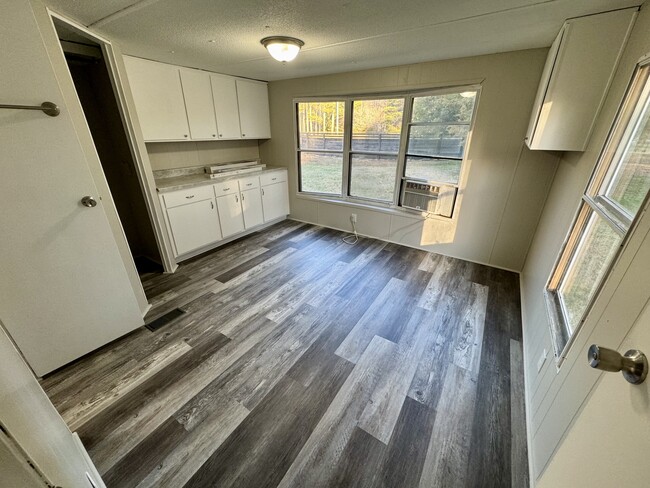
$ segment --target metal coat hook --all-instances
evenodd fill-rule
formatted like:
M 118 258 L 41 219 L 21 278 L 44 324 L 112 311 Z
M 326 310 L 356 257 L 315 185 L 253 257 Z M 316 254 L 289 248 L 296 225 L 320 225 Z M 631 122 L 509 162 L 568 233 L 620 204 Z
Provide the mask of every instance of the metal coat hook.
M 60 115 L 60 110 L 57 105 L 51 102 L 44 102 L 38 106 L 18 105 L 4 104 L 0 104 L 0 109 L 8 109 L 31 110 L 39 110 L 43 111 L 46 115 L 54 117 Z

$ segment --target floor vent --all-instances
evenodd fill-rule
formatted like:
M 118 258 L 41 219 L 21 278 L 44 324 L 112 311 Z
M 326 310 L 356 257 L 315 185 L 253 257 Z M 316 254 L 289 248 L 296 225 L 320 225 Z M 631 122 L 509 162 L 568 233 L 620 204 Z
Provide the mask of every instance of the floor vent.
M 178 308 L 176 308 L 162 316 L 145 325 L 146 328 L 153 332 L 170 323 L 185 313 L 185 312 Z

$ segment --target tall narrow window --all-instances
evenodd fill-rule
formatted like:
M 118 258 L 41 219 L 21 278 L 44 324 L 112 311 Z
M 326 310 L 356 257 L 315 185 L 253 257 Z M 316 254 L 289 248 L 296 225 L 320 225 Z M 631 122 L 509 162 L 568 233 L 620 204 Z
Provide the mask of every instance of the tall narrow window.
M 461 168 L 475 104 L 476 91 L 464 91 L 466 92 L 423 96 L 417 96 L 413 98 L 411 118 L 408 129 L 408 139 L 406 154 L 405 177 L 444 184 L 458 185 Z
M 362 100 L 354 100 L 352 107 L 352 130 L 350 154 L 350 181 L 349 192 L 350 196 L 389 202 L 393 201 L 394 196 L 403 114 L 404 98 L 394 98 L 390 99 Z
M 587 190 L 583 196 L 579 213 L 547 286 L 547 294 L 556 354 L 560 358 L 582 324 L 599 289 L 650 189 L 650 68 L 647 64 L 638 68 L 601 155 Z
M 298 157 L 300 180 L 300 192 L 311 193 L 341 195 L 343 184 L 343 161 L 344 101 L 311 101 L 297 103 L 298 131 Z

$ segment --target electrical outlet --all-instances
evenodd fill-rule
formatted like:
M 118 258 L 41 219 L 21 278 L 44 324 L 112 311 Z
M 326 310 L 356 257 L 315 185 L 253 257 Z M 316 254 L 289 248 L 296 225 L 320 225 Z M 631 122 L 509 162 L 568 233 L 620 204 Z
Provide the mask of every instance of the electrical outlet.
M 357 223 L 357 215 L 358 214 L 352 213 L 350 217 L 351 222 L 353 223 Z

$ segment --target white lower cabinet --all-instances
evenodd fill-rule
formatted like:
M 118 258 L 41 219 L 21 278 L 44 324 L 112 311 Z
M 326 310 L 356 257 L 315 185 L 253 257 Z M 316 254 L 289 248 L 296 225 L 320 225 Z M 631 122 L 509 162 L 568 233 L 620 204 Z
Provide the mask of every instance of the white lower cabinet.
M 244 220 L 245 228 L 248 229 L 260 225 L 264 223 L 264 219 L 261 196 L 260 189 L 258 188 L 241 191 L 241 200 Z
M 210 199 L 166 209 L 167 213 L 172 235 L 178 256 L 220 240 L 222 238 L 217 211 L 214 200 Z
M 165 209 L 169 226 L 169 236 L 175 246 L 175 257 L 189 255 L 194 251 L 201 252 L 217 242 L 259 227 L 265 223 L 287 216 L 289 212 L 289 203 L 286 171 L 269 171 L 256 175 L 222 181 L 217 183 L 163 193 L 160 198 L 161 203 Z
M 262 187 L 262 201 L 264 218 L 264 222 L 268 222 L 287 215 L 289 214 L 288 187 L 286 181 L 282 181 L 263 186 Z
M 216 198 L 219 217 L 223 238 L 236 234 L 245 230 L 244 221 L 239 193 L 232 194 L 221 196 Z M 235 180 L 234 185 L 238 184 Z

